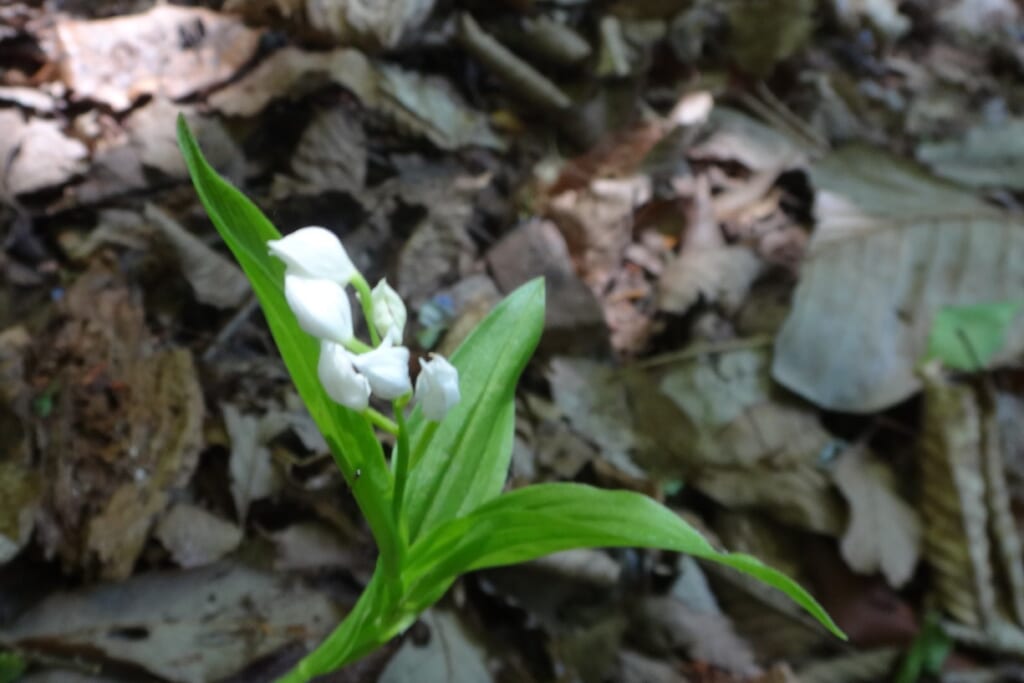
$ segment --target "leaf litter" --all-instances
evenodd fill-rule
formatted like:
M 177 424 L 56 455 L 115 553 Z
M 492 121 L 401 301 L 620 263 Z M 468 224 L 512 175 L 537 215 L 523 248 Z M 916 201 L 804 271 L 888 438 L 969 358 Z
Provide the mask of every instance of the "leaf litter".
M 409 302 L 416 353 L 450 352 L 503 293 L 537 274 L 547 278 L 549 308 L 543 345 L 520 391 L 512 485 L 566 479 L 643 491 L 668 503 L 724 547 L 753 553 L 809 586 L 853 638 L 841 649 L 771 592 L 732 574 L 662 555 L 593 551 L 466 578 L 399 643 L 351 674 L 369 680 L 503 680 L 825 682 L 900 680 L 931 630 L 952 641 L 952 654 L 930 668 L 934 681 L 995 680 L 1024 653 L 1024 570 L 1017 517 L 1024 500 L 1019 363 L 1022 350 L 1020 206 L 1020 8 L 1007 0 L 783 2 L 502 3 L 492 8 L 417 1 L 269 0 L 262 2 L 136 3 L 7 3 L 0 12 L 0 151 L 1 269 L 9 286 L 0 290 L 0 425 L 7 448 L 0 462 L 0 572 L 52 582 L 44 601 L 0 589 L 0 639 L 28 660 L 27 680 L 128 680 L 140 670 L 167 680 L 268 680 L 326 632 L 374 564 L 365 529 L 289 384 L 243 278 L 197 208 L 174 143 L 172 119 L 183 110 L 216 167 L 245 189 L 284 230 L 319 223 L 338 233 L 371 279 L 387 277 Z

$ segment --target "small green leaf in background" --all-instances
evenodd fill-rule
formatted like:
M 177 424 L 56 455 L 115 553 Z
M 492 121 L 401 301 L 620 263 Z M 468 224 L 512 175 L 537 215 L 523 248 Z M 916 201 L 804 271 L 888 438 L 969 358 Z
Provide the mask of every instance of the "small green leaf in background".
M 962 306 L 947 306 L 940 309 L 933 320 L 929 336 L 927 359 L 939 359 L 945 366 L 953 370 L 968 371 L 981 370 L 1003 348 L 1007 331 L 1024 302 L 1019 300 Z
M 24 658 L 19 654 L 12 652 L 0 652 L 0 683 L 14 683 L 21 678 L 27 668 L 27 664 Z
M 895 683 L 916 683 L 923 674 L 939 675 L 945 661 L 952 649 L 952 639 L 943 631 L 935 614 L 930 614 L 927 618 L 923 627 L 914 640 L 905 658 L 895 679 Z

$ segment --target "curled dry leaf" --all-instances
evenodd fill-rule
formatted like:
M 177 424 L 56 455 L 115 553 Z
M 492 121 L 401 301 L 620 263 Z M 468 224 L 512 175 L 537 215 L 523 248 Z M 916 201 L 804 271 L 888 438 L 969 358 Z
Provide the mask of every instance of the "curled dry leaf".
M 849 522 L 840 542 L 840 549 L 844 559 L 851 568 L 860 573 L 872 573 L 880 570 L 890 585 L 896 588 L 902 587 L 913 575 L 921 550 L 921 524 L 914 508 L 904 501 L 897 492 L 896 480 L 892 470 L 864 447 L 856 446 L 847 450 L 838 458 L 832 473 L 834 482 L 850 506 Z
M 911 164 L 863 147 L 850 147 L 832 154 L 812 168 L 812 180 L 817 189 L 815 208 L 818 222 L 795 294 L 792 310 L 776 340 L 773 374 L 779 382 L 824 408 L 861 414 L 884 409 L 909 397 L 921 387 L 914 368 L 925 355 L 932 318 L 941 307 L 1010 300 L 1020 296 L 1020 283 L 1024 277 L 1024 230 L 1022 224 L 965 192 L 933 178 Z M 996 365 L 1024 350 L 1024 317 L 1009 329 L 1004 350 L 989 362 Z
M 116 18 L 87 21 L 60 16 L 56 23 L 64 81 L 77 98 L 100 101 L 118 111 L 127 110 L 138 97 L 155 94 L 178 100 L 225 82 L 255 55 L 260 41 L 260 32 L 247 28 L 238 18 L 201 8 L 158 5 L 145 13 Z

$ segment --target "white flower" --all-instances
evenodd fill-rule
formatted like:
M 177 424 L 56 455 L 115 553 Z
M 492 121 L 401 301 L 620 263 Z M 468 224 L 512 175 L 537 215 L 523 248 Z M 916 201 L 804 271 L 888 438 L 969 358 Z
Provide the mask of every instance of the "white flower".
M 352 355 L 341 345 L 328 341 L 322 341 L 318 369 L 318 376 L 328 395 L 335 401 L 354 410 L 361 411 L 367 409 L 371 388 L 368 379 L 357 372 L 352 362 Z
M 343 286 L 334 281 L 287 274 L 285 278 L 285 297 L 296 317 L 301 328 L 315 337 L 341 343 L 351 340 L 353 336 L 353 322 L 350 302 Z
M 352 356 L 352 361 L 355 366 L 367 379 L 374 394 L 384 399 L 393 400 L 412 391 L 411 381 L 409 375 L 409 350 L 405 347 L 393 347 L 389 338 L 385 340 L 379 347 L 368 352 Z
M 426 361 L 421 360 L 422 369 L 416 381 L 415 392 L 415 399 L 420 405 L 424 415 L 428 420 L 439 421 L 460 401 L 458 370 L 441 356 L 434 354 L 430 360 Z
M 309 226 L 298 230 L 278 240 L 272 240 L 267 243 L 271 254 L 286 262 L 288 274 L 300 275 L 309 278 L 330 280 L 344 286 L 349 283 L 357 271 L 341 242 L 332 232 L 323 227 Z
M 393 343 L 400 344 L 402 340 L 407 317 L 407 313 L 404 303 L 396 291 L 387 284 L 386 279 L 382 279 L 373 289 L 371 293 L 371 299 L 373 307 L 374 325 L 382 338 L 390 339 Z

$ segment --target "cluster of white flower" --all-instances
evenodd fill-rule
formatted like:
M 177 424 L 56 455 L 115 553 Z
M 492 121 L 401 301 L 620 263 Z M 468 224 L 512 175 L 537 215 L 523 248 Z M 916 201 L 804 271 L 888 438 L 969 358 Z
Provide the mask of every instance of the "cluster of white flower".
M 354 338 L 352 310 L 345 287 L 356 278 L 362 278 L 338 238 L 324 227 L 305 227 L 279 240 L 268 242 L 270 253 L 286 263 L 285 296 L 302 329 L 321 340 L 318 374 L 327 394 L 338 403 L 359 411 L 367 409 L 371 393 L 383 399 L 394 400 L 413 392 L 409 374 L 409 350 L 401 344 L 407 317 L 405 305 L 395 290 L 383 279 L 372 289 L 369 302 L 362 302 L 372 313 L 371 323 L 382 340 L 378 347 L 368 350 Z M 429 361 L 421 361 L 422 368 L 416 382 L 414 397 L 427 419 L 439 422 L 460 399 L 457 370 L 445 359 L 435 353 Z

